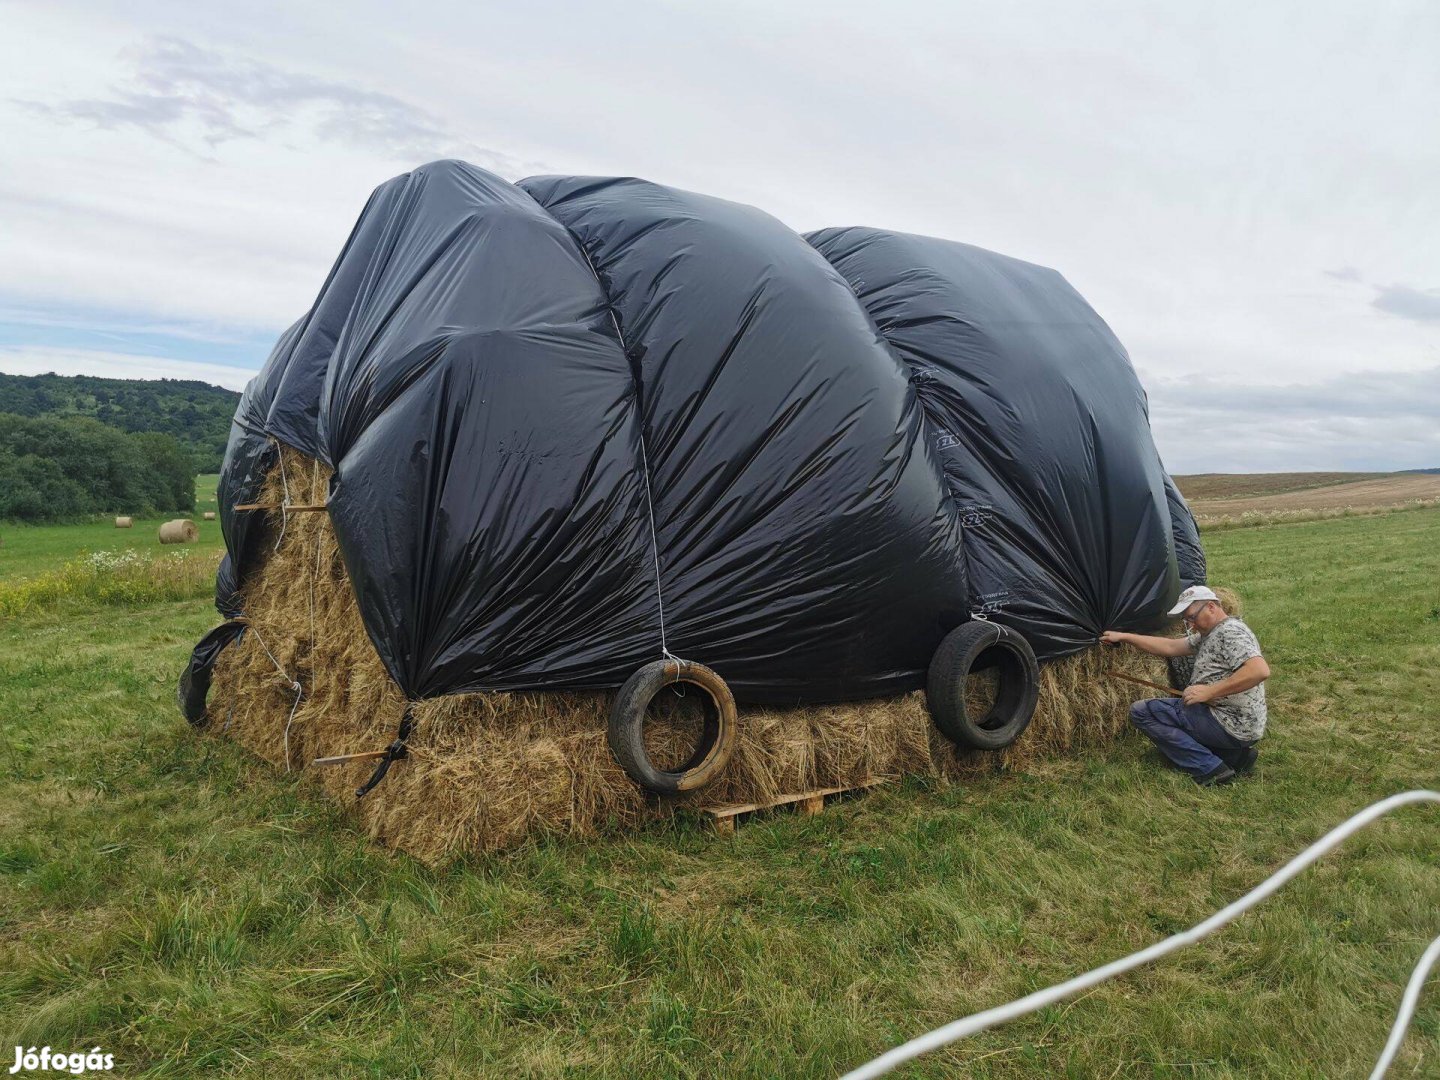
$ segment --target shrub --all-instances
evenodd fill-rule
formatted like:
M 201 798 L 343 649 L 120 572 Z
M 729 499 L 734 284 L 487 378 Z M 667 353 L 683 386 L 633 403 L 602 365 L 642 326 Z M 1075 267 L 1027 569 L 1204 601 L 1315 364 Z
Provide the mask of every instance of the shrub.
M 93 514 L 120 512 L 139 515 L 161 512 L 191 512 L 194 507 L 194 466 L 187 452 L 170 436 L 151 433 L 130 434 L 83 417 L 42 418 L 0 415 L 0 520 L 53 521 Z

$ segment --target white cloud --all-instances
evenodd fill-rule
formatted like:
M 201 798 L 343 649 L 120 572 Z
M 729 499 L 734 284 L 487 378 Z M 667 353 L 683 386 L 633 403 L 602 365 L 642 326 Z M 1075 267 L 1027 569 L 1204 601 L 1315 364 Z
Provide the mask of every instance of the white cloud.
M 1422 322 L 1440 322 L 1440 289 L 1423 290 L 1402 284 L 1377 287 L 1377 297 L 1371 303 L 1375 308 L 1404 318 Z
M 1204 376 L 1169 378 L 1152 374 L 1148 379 L 1152 426 L 1167 466 L 1176 473 L 1257 471 L 1257 461 L 1267 470 L 1383 470 L 1440 467 L 1440 368 L 1416 371 L 1371 371 L 1294 384 L 1265 384 Z
M 53 311 L 85 307 L 168 324 L 229 328 L 237 335 L 277 334 L 309 305 L 371 189 L 426 157 L 457 152 L 510 178 L 538 171 L 638 175 L 760 205 L 799 229 L 863 223 L 961 239 L 1059 269 L 1114 327 L 1162 403 L 1165 380 L 1198 374 L 1237 384 L 1323 382 L 1363 369 L 1415 373 L 1440 363 L 1440 321 L 1430 315 L 1440 272 L 1440 142 L 1426 138 L 1440 102 L 1440 7 L 1420 2 L 1371 7 L 1233 1 L 1187 8 L 1123 2 L 1103 7 L 1031 0 L 1008 5 L 923 2 L 694 5 L 648 0 L 601 6 L 430 4 L 421 12 L 373 0 L 268 7 L 141 0 L 8 8 L 0 49 L 0 116 L 8 146 L 0 177 L 0 304 Z M 1336 437 L 1313 416 L 1288 420 L 1286 440 L 1242 462 L 1255 469 Z M 1378 460 L 1395 443 L 1354 428 Z

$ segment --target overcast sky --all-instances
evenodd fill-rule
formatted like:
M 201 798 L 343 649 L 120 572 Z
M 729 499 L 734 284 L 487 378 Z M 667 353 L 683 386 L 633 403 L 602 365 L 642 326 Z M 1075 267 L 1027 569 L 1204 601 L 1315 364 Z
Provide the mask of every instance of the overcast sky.
M 513 179 L 544 172 L 633 175 L 759 205 L 799 230 L 856 223 L 950 237 L 1058 268 L 1125 341 L 1150 395 L 1157 440 L 1172 472 L 1440 467 L 1440 3 L 988 3 L 709 2 L 513 3 L 63 3 L 0 5 L 0 370 L 198 378 L 240 388 L 283 328 L 307 308 L 373 186 L 434 157 L 459 156 Z

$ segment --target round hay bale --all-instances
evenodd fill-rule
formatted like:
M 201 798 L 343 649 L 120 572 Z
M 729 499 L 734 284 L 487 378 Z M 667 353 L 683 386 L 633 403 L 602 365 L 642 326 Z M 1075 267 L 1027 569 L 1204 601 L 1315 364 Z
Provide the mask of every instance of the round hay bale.
M 170 544 L 195 542 L 199 537 L 199 531 L 194 522 L 188 519 L 176 519 L 162 524 L 159 529 L 159 540 L 161 544 Z
M 216 520 L 216 513 L 213 511 L 204 511 L 202 517 L 206 521 Z
M 114 520 L 114 526 L 118 529 L 127 529 L 133 527 L 133 518 L 129 516 L 117 516 Z

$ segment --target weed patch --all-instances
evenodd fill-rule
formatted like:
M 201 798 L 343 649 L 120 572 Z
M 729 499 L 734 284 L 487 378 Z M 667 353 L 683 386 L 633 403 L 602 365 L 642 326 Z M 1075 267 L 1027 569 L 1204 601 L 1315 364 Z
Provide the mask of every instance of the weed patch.
M 176 551 L 160 555 L 143 555 L 131 548 L 120 552 L 101 551 L 67 561 L 60 569 L 32 578 L 9 582 L 0 581 L 0 617 L 14 617 L 42 611 L 53 611 L 68 603 L 135 606 L 201 598 L 213 592 L 218 559 L 214 554 Z

